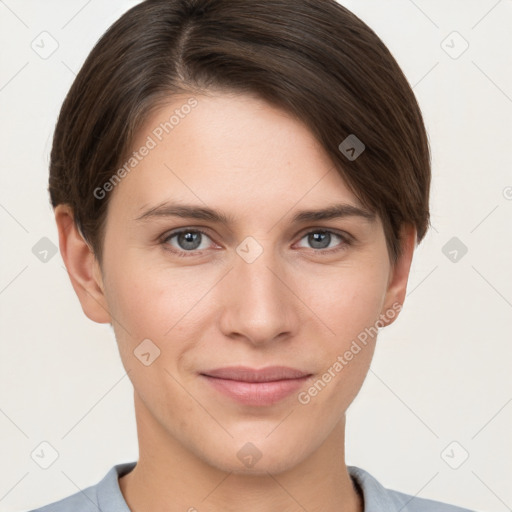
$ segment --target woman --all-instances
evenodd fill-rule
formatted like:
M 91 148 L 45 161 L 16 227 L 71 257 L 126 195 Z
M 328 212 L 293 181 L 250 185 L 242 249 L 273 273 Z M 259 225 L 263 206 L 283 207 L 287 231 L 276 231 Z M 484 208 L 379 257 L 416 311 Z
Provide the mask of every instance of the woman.
M 345 463 L 345 412 L 361 388 L 371 362 L 379 329 L 395 321 L 403 304 L 414 248 L 425 236 L 429 223 L 430 153 L 422 115 L 410 86 L 390 52 L 368 26 L 333 0 L 147 0 L 128 11 L 104 34 L 85 62 L 64 103 L 56 127 L 51 156 L 49 189 L 58 227 L 61 253 L 83 310 L 92 321 L 112 324 L 124 366 L 133 385 L 140 454 L 137 462 L 115 465 L 100 483 L 39 510 L 48 511 L 208 510 L 285 511 L 464 511 L 458 507 L 386 489 L 365 470 Z

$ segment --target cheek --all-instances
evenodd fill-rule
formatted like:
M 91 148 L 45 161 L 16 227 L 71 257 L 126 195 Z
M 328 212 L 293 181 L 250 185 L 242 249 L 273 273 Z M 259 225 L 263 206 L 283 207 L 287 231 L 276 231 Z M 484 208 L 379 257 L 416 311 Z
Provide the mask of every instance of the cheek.
M 385 266 L 369 265 L 350 266 L 331 269 L 329 273 L 312 280 L 306 285 L 302 285 L 301 293 L 308 299 L 304 300 L 336 335 L 338 349 L 355 337 L 365 328 L 375 324 L 378 319 L 386 293 L 387 274 Z
M 325 322 L 334 334 L 328 333 L 323 337 L 322 352 L 322 369 L 303 396 L 303 400 L 310 406 L 326 409 L 332 422 L 339 418 L 340 411 L 345 412 L 358 393 L 366 377 L 374 353 L 378 331 L 377 325 L 382 299 L 375 287 L 358 288 L 341 290 L 334 286 L 326 294 L 337 294 L 337 298 L 325 298 L 324 310 Z
M 191 267 L 187 270 L 181 269 L 162 268 L 157 262 L 141 264 L 140 260 L 125 258 L 124 264 L 112 268 L 108 289 L 108 304 L 113 317 L 114 330 L 125 369 L 137 369 L 136 373 L 144 369 L 135 355 L 153 351 L 158 356 L 149 368 L 157 368 L 163 365 L 171 372 L 183 366 L 188 360 L 186 356 L 195 346 L 190 340 L 199 339 L 205 323 L 213 320 L 212 315 L 214 306 L 208 293 L 212 281 L 211 276 L 201 275 Z M 164 379 L 169 377 L 164 373 Z M 141 381 L 140 386 L 146 385 Z M 151 340 L 151 343 L 142 340 Z
M 323 338 L 323 368 L 313 386 L 306 391 L 310 401 L 318 406 L 324 402 L 331 403 L 329 407 L 334 415 L 347 408 L 359 391 L 368 371 L 374 353 L 379 316 L 385 295 L 387 279 L 386 267 L 369 265 L 353 266 L 336 269 L 331 275 L 331 279 L 320 279 L 320 286 L 309 287 L 310 296 L 315 300 L 314 310 L 331 330 Z
M 127 328 L 133 336 L 137 336 L 161 338 L 183 315 L 193 293 L 187 286 L 187 282 L 171 271 L 163 269 L 159 270 L 154 264 L 142 262 L 135 258 L 124 257 L 122 264 L 111 266 L 108 292 L 108 300 L 111 311 L 115 318 Z

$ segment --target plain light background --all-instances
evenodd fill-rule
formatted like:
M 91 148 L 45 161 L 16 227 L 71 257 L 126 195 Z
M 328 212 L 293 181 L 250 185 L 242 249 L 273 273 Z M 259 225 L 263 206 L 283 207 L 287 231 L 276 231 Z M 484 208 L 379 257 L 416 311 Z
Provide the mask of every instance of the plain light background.
M 386 487 L 483 511 L 502 512 L 512 509 L 512 338 L 512 269 L 512 2 L 508 0 L 347 0 L 341 2 L 370 25 L 389 47 L 414 89 L 424 115 L 432 150 L 433 175 L 431 210 L 433 227 L 415 252 L 404 309 L 395 323 L 381 331 L 373 362 L 363 388 L 347 413 L 347 463 L 367 469 Z M 0 100 L 1 160 L 0 217 L 1 239 L 0 293 L 2 356 L 0 362 L 0 511 L 21 512 L 63 498 L 99 481 L 114 464 L 138 459 L 132 386 L 122 366 L 111 326 L 92 323 L 83 313 L 58 253 L 41 262 L 34 247 L 45 236 L 58 247 L 57 232 L 47 192 L 48 164 L 52 134 L 61 103 L 89 51 L 108 26 L 137 1 L 51 0 L 44 1 L 0 0 Z M 45 470 L 36 461 L 43 442 L 49 443 L 59 457 Z M 58 44 L 54 54 L 41 56 L 43 40 L 46 51 Z

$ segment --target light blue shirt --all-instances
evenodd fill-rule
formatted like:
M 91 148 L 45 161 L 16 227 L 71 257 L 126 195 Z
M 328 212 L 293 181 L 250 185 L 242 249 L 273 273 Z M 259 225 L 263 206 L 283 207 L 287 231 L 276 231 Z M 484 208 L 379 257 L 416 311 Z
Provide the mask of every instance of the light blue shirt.
M 31 512 L 131 512 L 120 490 L 118 478 L 131 471 L 135 467 L 136 462 L 120 463 L 112 467 L 100 482 L 72 495 L 53 503 L 31 511 Z M 385 488 L 371 475 L 363 469 L 353 466 L 347 466 L 348 471 L 355 485 L 363 495 L 364 501 L 364 512 L 474 512 L 467 509 L 424 498 L 417 497 Z

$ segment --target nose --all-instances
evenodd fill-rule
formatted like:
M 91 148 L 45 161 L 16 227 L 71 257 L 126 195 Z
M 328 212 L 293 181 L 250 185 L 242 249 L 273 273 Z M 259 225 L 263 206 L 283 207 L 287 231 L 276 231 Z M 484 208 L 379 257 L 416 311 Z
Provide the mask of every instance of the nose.
M 242 251 L 235 256 L 232 269 L 222 282 L 223 289 L 219 298 L 221 302 L 220 308 L 221 314 L 220 324 L 223 332 L 227 337 L 245 339 L 254 345 L 262 345 L 272 343 L 278 339 L 282 340 L 294 335 L 299 325 L 300 308 L 301 302 L 294 293 L 294 278 L 286 266 L 269 247 L 263 250 L 254 260 Z

